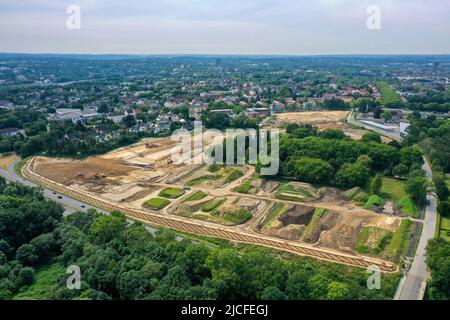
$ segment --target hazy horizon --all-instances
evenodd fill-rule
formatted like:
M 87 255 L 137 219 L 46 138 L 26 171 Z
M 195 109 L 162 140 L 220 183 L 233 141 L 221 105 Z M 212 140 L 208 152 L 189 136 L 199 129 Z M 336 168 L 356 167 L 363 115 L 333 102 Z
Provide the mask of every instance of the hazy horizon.
M 125 2 L 116 0 L 79 1 L 65 0 L 0 0 L 0 52 L 11 53 L 172 55 L 275 55 L 290 56 L 335 55 L 443 55 L 450 52 L 449 36 L 450 32 L 450 1 L 436 0 L 431 3 L 423 0 L 318 0 L 313 2 L 304 0 L 230 0 L 226 1 L 212 0 L 130 0 Z M 370 30 L 366 25 L 371 14 L 366 11 L 373 4 L 380 8 L 380 30 Z M 80 29 L 68 29 L 67 22 L 71 14 L 66 11 L 71 4 L 80 8 Z

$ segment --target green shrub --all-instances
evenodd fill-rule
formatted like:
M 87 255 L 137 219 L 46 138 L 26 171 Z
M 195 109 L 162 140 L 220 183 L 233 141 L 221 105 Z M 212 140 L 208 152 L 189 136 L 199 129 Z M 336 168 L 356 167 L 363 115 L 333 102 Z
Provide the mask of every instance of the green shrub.
M 371 195 L 368 199 L 363 208 L 370 209 L 384 206 L 385 202 L 386 201 L 377 195 Z
M 250 188 L 251 190 L 252 185 L 250 181 L 246 181 L 240 185 L 235 187 L 233 190 L 237 192 L 245 194 L 249 193 Z

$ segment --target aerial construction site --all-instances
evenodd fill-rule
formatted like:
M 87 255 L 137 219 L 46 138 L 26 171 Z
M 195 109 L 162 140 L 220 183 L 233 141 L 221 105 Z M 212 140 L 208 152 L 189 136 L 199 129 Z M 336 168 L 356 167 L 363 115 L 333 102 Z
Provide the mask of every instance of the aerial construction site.
M 182 231 L 260 245 L 326 260 L 364 267 L 375 266 L 386 272 L 396 272 L 395 253 L 389 251 L 389 241 L 401 225 L 402 217 L 368 210 L 354 204 L 347 195 L 347 191 L 329 187 L 321 187 L 299 182 L 273 180 L 260 177 L 253 166 L 248 165 L 192 164 L 174 164 L 171 160 L 171 152 L 176 143 L 167 138 L 149 138 L 130 146 L 118 149 L 103 155 L 79 160 L 57 158 L 37 157 L 30 159 L 22 171 L 25 176 L 49 188 L 106 209 L 116 209 L 137 220 Z M 374 250 L 361 254 L 357 247 L 376 248 L 381 242 L 387 242 L 387 250 L 380 252 Z

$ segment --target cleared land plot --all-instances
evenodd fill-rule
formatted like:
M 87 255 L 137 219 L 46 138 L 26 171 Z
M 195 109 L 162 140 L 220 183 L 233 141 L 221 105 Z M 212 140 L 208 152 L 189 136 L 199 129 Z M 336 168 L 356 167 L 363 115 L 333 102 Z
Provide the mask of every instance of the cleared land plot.
M 0 168 L 4 170 L 7 170 L 10 165 L 15 161 L 21 158 L 15 154 L 3 155 L 0 154 Z
M 348 115 L 348 111 L 312 111 L 308 112 L 296 112 L 280 113 L 276 114 L 276 119 L 278 124 L 287 123 L 299 123 L 317 125 L 320 127 L 322 125 L 338 123 L 343 119 L 345 119 Z

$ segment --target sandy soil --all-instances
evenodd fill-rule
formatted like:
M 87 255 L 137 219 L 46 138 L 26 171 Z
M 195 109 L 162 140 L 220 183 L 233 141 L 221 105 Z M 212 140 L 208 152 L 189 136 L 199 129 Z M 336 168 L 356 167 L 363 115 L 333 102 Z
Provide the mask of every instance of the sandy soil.
M 4 169 L 2 170 L 7 170 L 7 169 L 11 164 L 13 162 L 16 160 L 20 159 L 20 157 L 15 154 L 8 154 L 6 155 L 0 155 L 0 168 Z
M 325 125 L 328 123 L 339 123 L 340 121 L 348 116 L 348 111 L 311 111 L 309 112 L 296 112 L 282 113 L 276 114 L 277 123 L 300 123 L 316 125 Z

